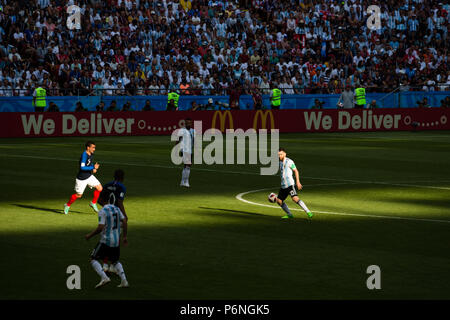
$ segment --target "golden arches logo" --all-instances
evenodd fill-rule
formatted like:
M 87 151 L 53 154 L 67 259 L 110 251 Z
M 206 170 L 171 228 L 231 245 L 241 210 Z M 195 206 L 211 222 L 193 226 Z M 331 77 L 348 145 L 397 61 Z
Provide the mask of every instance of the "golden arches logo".
M 254 130 L 257 130 L 258 128 L 258 121 L 260 117 L 261 119 L 261 129 L 266 129 L 267 119 L 270 115 L 270 129 L 275 129 L 274 117 L 272 111 L 270 110 L 262 111 L 264 110 L 258 110 L 254 116 L 253 125 Z
M 211 128 L 216 130 L 216 126 L 217 118 L 219 118 L 220 124 L 220 131 L 224 132 L 223 131 L 227 128 L 225 126 L 227 118 L 229 119 L 228 125 L 229 123 L 229 129 L 234 129 L 233 117 L 232 116 L 231 112 L 228 110 L 226 110 L 223 114 L 222 111 L 217 110 L 214 114 L 212 120 Z

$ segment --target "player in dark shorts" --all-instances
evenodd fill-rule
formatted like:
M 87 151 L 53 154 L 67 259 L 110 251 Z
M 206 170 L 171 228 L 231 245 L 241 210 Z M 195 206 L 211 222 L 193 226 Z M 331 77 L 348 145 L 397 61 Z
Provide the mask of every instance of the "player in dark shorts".
M 105 184 L 103 187 L 103 189 L 108 198 L 108 203 L 117 206 L 121 211 L 125 217 L 125 219 L 128 223 L 128 219 L 123 203 L 126 192 L 126 188 L 123 183 L 124 181 L 124 171 L 120 169 L 116 169 L 114 173 L 114 180 Z M 108 259 L 104 259 L 103 264 L 103 270 L 106 272 L 115 273 L 115 269 L 113 265 L 108 263 Z
M 293 160 L 287 157 L 285 149 L 280 148 L 278 153 L 280 162 L 281 187 L 279 191 L 278 195 L 275 200 L 278 204 L 287 214 L 281 218 L 285 219 L 294 217 L 293 216 L 288 207 L 284 201 L 288 196 L 291 196 L 292 200 L 302 208 L 306 213 L 309 218 L 313 218 L 313 214 L 308 208 L 303 201 L 299 199 L 295 186 L 297 186 L 298 190 L 302 190 L 302 186 L 299 179 L 299 173 Z M 295 174 L 295 179 L 294 181 L 293 174 Z
M 127 222 L 124 215 L 118 207 L 112 204 L 108 204 L 110 193 L 103 190 L 97 202 L 104 207 L 98 212 L 99 221 L 97 228 L 85 236 L 85 239 L 88 240 L 98 234 L 100 234 L 100 240 L 91 255 L 91 264 L 94 269 L 101 279 L 95 288 L 99 288 L 107 284 L 111 281 L 102 268 L 100 261 L 106 259 L 110 261 L 115 269 L 115 273 L 121 278 L 121 284 L 117 287 L 129 287 L 121 262 L 119 261 L 120 255 L 120 245 L 121 229 L 123 229 L 123 236 L 122 240 L 124 245 L 128 245 L 127 234 Z

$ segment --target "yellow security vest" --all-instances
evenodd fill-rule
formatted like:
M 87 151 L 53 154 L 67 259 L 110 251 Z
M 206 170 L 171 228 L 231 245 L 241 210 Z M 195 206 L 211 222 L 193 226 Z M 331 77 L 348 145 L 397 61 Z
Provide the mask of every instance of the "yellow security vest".
M 36 90 L 36 96 L 35 103 L 35 107 L 39 107 L 44 108 L 46 107 L 46 90 L 40 87 L 39 86 Z
M 272 90 L 272 105 L 275 106 L 280 106 L 281 102 L 281 90 L 276 88 Z
M 356 104 L 359 105 L 364 105 L 366 104 L 365 93 L 365 88 L 357 88 L 355 91 Z
M 170 92 L 168 95 L 168 102 L 169 104 L 170 100 L 174 100 L 175 106 L 178 107 L 179 94 L 178 94 L 174 92 Z

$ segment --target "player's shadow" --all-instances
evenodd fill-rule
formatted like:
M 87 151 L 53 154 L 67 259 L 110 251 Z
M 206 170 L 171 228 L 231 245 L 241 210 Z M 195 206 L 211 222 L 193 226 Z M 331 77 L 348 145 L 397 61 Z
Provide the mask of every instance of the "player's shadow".
M 233 213 L 237 213 L 250 215 L 261 216 L 267 217 L 268 216 L 260 213 L 258 213 L 245 211 L 228 209 L 218 208 L 203 207 L 199 207 L 200 209 L 211 210 L 228 212 Z
M 22 208 L 36 210 L 55 213 L 62 214 L 64 214 L 64 210 L 62 209 L 56 209 L 39 207 L 31 205 L 17 204 L 12 204 L 15 206 Z M 70 213 L 83 213 L 85 212 L 75 211 L 71 210 Z

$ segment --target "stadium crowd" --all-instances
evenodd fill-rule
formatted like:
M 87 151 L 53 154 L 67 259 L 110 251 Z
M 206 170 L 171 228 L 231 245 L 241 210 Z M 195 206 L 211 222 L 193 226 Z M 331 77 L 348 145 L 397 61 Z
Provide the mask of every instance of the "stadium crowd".
M 278 87 L 284 94 L 317 93 L 341 93 L 347 85 L 364 87 L 370 92 L 388 92 L 402 85 L 405 90 L 421 90 L 428 91 L 449 90 L 450 83 L 448 42 L 449 6 L 434 0 L 383 0 L 375 2 L 381 9 L 381 27 L 372 31 L 367 25 L 367 9 L 373 2 L 366 0 L 285 0 L 210 1 L 204 0 L 159 1 L 145 0 L 46 0 L 22 1 L 0 0 L 0 96 L 16 95 L 29 96 L 37 86 L 46 86 L 49 95 L 164 95 L 174 90 L 184 94 L 209 95 L 268 94 L 271 88 Z M 75 11 L 65 11 L 71 4 L 81 7 L 80 24 L 67 25 L 68 19 Z

